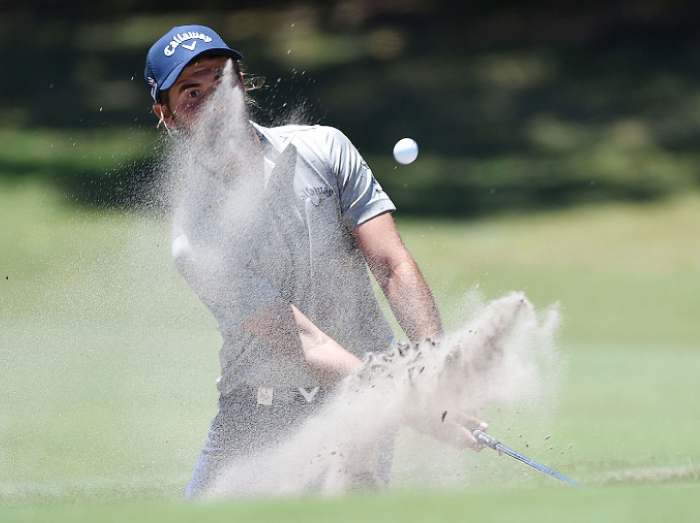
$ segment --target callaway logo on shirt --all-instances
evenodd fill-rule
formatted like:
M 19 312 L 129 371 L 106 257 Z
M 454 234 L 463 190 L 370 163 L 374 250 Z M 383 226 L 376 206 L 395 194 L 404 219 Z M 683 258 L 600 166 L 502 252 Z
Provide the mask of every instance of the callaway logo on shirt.
M 320 205 L 321 201 L 327 197 L 333 195 L 334 191 L 330 188 L 326 187 L 308 187 L 299 193 L 300 198 L 305 201 L 310 200 L 313 205 L 316 206 Z

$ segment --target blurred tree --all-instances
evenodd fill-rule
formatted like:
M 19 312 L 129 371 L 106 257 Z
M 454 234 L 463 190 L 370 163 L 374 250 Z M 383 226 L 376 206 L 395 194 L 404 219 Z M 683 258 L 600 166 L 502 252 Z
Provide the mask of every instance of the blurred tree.
M 228 42 L 244 51 L 250 72 L 266 77 L 266 87 L 256 94 L 262 108 L 255 116 L 265 123 L 298 119 L 341 127 L 383 173 L 380 177 L 406 211 L 463 214 L 609 198 L 651 198 L 696 185 L 700 128 L 700 45 L 696 36 L 700 4 L 689 0 L 593 0 L 585 2 L 416 0 L 250 1 L 229 2 L 201 0 L 193 12 L 191 2 L 95 1 L 78 9 L 65 1 L 35 0 L 28 2 L 3 2 L 0 60 L 7 80 L 0 85 L 0 104 L 6 128 L 106 129 L 116 127 L 144 132 L 153 128 L 148 92 L 141 78 L 146 51 L 153 41 L 175 24 L 202 23 L 214 27 Z M 395 141 L 408 134 L 421 145 L 421 160 L 396 172 L 389 153 Z M 0 154 L 0 172 L 19 172 L 21 162 Z M 39 168 L 26 157 L 24 171 Z M 136 157 L 150 154 L 136 147 Z

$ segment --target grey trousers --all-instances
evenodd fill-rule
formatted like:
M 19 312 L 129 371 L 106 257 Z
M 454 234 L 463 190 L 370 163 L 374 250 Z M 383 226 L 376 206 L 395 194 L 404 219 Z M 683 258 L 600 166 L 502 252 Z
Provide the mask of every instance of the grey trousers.
M 208 436 L 195 467 L 193 475 L 185 491 L 185 500 L 194 500 L 206 494 L 213 485 L 220 472 L 236 460 L 271 447 L 283 441 L 292 435 L 308 417 L 319 411 L 327 399 L 327 391 L 322 389 L 309 403 L 308 397 L 298 391 L 287 390 L 274 392 L 272 404 L 258 404 L 257 390 L 245 387 L 237 390 L 230 394 L 220 396 L 218 404 L 219 410 L 211 424 Z M 395 431 L 391 431 L 382 441 L 377 456 L 377 468 L 374 473 L 384 487 L 388 485 L 392 462 Z M 311 494 L 318 489 L 318 485 L 311 484 L 304 487 Z

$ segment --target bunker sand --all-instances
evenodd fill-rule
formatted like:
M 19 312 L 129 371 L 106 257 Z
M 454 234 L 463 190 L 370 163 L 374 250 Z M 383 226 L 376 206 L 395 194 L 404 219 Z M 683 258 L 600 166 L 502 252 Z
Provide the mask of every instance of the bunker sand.
M 486 305 L 462 328 L 438 342 L 429 341 L 413 345 L 397 345 L 389 353 L 369 356 L 357 373 L 343 381 L 336 395 L 317 415 L 310 419 L 289 439 L 265 451 L 234 462 L 220 475 L 208 497 L 212 499 L 231 496 L 296 495 L 311 491 L 329 494 L 379 487 L 375 472 L 381 445 L 400 425 L 407 423 L 427 433 L 447 419 L 464 420 L 466 415 L 475 414 L 484 406 L 495 403 L 512 404 L 551 395 L 551 380 L 542 373 L 554 354 L 553 339 L 559 322 L 556 309 L 549 310 L 541 321 L 532 305 L 523 294 L 513 293 Z

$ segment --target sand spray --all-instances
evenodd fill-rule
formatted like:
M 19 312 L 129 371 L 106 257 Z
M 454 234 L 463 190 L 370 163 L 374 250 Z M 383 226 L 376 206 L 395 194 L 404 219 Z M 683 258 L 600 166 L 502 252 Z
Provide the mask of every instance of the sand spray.
M 511 408 L 536 405 L 541 412 L 553 406 L 561 363 L 555 344 L 560 317 L 556 306 L 538 313 L 524 294 L 512 293 L 490 302 L 472 297 L 458 328 L 441 339 L 412 345 L 396 344 L 388 353 L 369 355 L 358 372 L 344 380 L 332 397 L 315 416 L 306 420 L 291 436 L 262 452 L 233 461 L 219 476 L 208 497 L 294 495 L 312 490 L 323 493 L 340 493 L 358 489 L 375 488 L 379 483 L 375 473 L 379 446 L 404 426 L 449 444 L 456 427 L 488 408 L 501 405 Z M 191 278 L 212 297 L 218 294 L 226 261 L 226 238 L 233 234 L 249 234 L 253 241 L 265 241 L 262 199 L 265 182 L 259 143 L 251 128 L 243 90 L 236 81 L 229 61 L 222 82 L 201 110 L 194 128 L 174 131 L 163 164 L 162 202 L 169 211 L 178 209 L 179 219 L 198 235 L 197 245 L 175 243 L 175 257 L 182 271 L 190 271 Z M 445 478 L 450 475 L 450 468 L 461 465 L 447 462 L 438 464 Z M 444 478 L 435 476 L 436 485 Z M 460 446 L 457 436 L 452 443 Z M 197 229 L 204 222 L 207 229 Z

